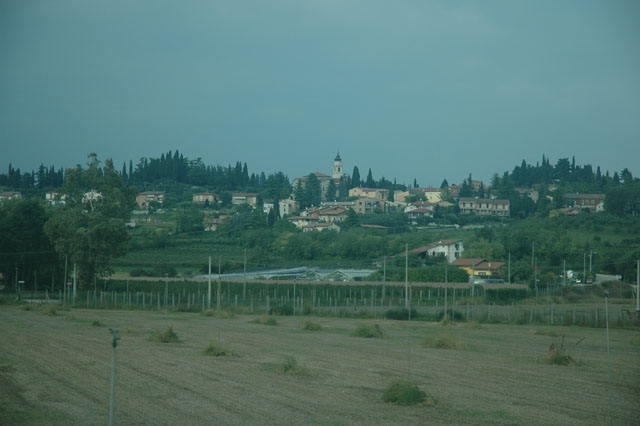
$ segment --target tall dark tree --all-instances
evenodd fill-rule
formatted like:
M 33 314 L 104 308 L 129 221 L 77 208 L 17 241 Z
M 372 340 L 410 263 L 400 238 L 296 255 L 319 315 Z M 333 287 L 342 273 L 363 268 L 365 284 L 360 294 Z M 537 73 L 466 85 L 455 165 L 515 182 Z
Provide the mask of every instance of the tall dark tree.
M 357 166 L 354 166 L 353 172 L 351 178 L 351 187 L 360 187 L 361 183 L 360 180 L 360 175 L 359 170 Z
M 442 182 L 440 186 L 441 189 L 447 188 L 449 185 L 447 180 L 445 177 Z
M 369 168 L 365 184 L 365 187 L 370 188 L 374 187 L 375 185 L 375 183 L 372 174 L 371 168 Z

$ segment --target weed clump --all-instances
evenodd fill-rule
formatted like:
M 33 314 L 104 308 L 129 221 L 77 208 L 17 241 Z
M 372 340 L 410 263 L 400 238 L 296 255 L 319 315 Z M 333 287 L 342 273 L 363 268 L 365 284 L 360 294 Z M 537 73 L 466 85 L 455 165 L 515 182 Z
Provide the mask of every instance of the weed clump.
M 157 331 L 151 336 L 150 335 L 149 340 L 162 343 L 170 343 L 179 342 L 179 339 L 177 335 L 174 331 L 171 325 L 167 325 L 163 330 Z
M 248 322 L 258 324 L 274 326 L 278 325 L 277 319 L 273 317 L 268 316 L 264 316 L 262 317 L 258 317 Z
M 45 304 L 41 306 L 40 310 L 42 314 L 52 316 L 57 315 L 57 305 L 53 304 Z
M 305 375 L 308 373 L 307 370 L 299 366 L 295 358 L 291 356 L 287 356 L 285 359 L 285 362 L 280 365 L 279 368 L 280 371 L 285 374 L 298 375 Z
M 473 320 L 469 321 L 464 325 L 464 327 L 474 329 L 483 329 L 485 328 L 480 322 Z
M 218 357 L 223 356 L 233 356 L 236 354 L 232 350 L 216 342 L 212 342 L 202 351 L 205 355 Z
M 303 330 L 314 331 L 318 331 L 322 330 L 322 326 L 318 323 L 308 320 L 301 325 L 301 329 Z
M 269 312 L 270 315 L 291 316 L 294 312 L 293 306 L 288 304 L 283 304 L 285 305 L 278 305 L 271 308 Z
M 67 320 L 71 321 L 76 319 L 75 315 L 71 313 L 70 313 L 66 315 L 65 315 L 64 319 Z
M 93 320 L 91 323 L 92 326 L 97 327 L 103 326 L 103 324 L 98 320 Z
M 225 311 L 217 311 L 213 309 L 206 309 L 202 314 L 203 316 L 208 317 L 214 317 L 224 319 L 229 319 L 234 318 L 234 316 L 233 312 Z
M 415 405 L 424 403 L 427 399 L 427 394 L 416 385 L 404 380 L 393 382 L 385 391 L 382 399 L 386 402 L 394 403 L 398 405 L 405 406 Z
M 466 349 L 466 345 L 459 339 L 448 334 L 444 334 L 433 338 L 426 338 L 423 342 L 425 346 L 435 348 L 441 349 L 462 350 Z
M 564 345 L 564 336 L 561 336 L 561 339 L 555 338 L 553 343 L 550 345 L 548 354 L 545 360 L 546 364 L 565 366 L 576 365 L 577 363 L 575 359 L 568 354 L 566 352 Z
M 537 335 L 541 335 L 554 337 L 558 337 L 558 335 L 555 331 L 548 329 L 537 329 L 534 334 Z
M 385 336 L 379 324 L 361 324 L 351 335 L 355 337 L 370 338 L 381 338 Z

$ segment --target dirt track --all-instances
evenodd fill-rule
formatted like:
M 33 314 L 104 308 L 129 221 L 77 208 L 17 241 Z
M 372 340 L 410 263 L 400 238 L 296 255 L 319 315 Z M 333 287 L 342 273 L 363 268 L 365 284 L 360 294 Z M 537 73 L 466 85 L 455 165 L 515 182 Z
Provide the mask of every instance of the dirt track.
M 605 330 L 597 329 L 553 327 L 554 332 L 567 335 L 567 351 L 583 365 L 575 367 L 550 366 L 541 362 L 553 338 L 533 333 L 543 327 L 488 325 L 480 329 L 424 323 L 379 322 L 389 338 L 368 340 L 348 335 L 363 321 L 346 319 L 317 319 L 325 329 L 316 333 L 299 330 L 300 318 L 279 318 L 280 326 L 271 327 L 248 322 L 253 317 L 241 316 L 231 319 L 208 318 L 194 314 L 170 314 L 167 320 L 162 313 L 73 310 L 74 319 L 65 319 L 66 311 L 52 317 L 3 305 L 0 316 L 0 424 L 52 424 L 105 425 L 108 421 L 111 341 L 107 326 L 121 329 L 116 392 L 116 424 L 175 425 L 224 424 L 312 424 L 316 425 L 385 424 L 607 424 L 608 402 Z M 611 330 L 614 424 L 634 424 L 640 416 L 638 401 L 640 393 L 640 346 L 634 343 L 640 336 L 640 332 Z M 412 380 L 438 400 L 439 406 L 399 407 L 382 402 L 383 389 L 394 379 L 407 376 L 410 355 Z M 427 348 L 420 344 L 424 337 L 450 333 L 468 346 L 462 351 Z M 147 336 L 171 322 L 183 343 L 163 344 L 148 341 Z M 201 353 L 211 340 L 222 341 L 240 356 L 210 358 Z M 298 376 L 280 373 L 276 366 L 292 355 L 309 374 Z M 103 325 L 92 326 L 94 319 Z

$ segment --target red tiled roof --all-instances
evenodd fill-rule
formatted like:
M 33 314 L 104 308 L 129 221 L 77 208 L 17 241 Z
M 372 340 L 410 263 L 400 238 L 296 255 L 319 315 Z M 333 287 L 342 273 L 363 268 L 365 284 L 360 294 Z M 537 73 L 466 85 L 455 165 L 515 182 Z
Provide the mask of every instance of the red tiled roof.
M 467 266 L 469 267 L 478 265 L 485 261 L 485 259 L 481 258 L 459 258 L 452 262 L 451 265 L 458 266 Z
M 389 227 L 381 226 L 382 225 L 364 224 L 359 225 L 364 228 L 381 229 L 390 229 Z

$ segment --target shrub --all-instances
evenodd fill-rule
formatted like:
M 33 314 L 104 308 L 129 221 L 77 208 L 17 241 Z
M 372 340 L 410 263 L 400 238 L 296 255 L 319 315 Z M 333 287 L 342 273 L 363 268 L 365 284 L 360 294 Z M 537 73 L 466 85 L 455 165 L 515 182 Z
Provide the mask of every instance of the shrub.
M 318 331 L 322 330 L 322 326 L 318 323 L 311 321 L 307 320 L 306 322 L 305 320 L 301 327 L 303 330 L 314 331 Z
M 407 381 L 401 380 L 393 383 L 386 389 L 383 395 L 383 401 L 388 402 L 403 406 L 415 405 L 423 403 L 427 398 L 427 394 L 417 386 Z
M 378 324 L 361 324 L 351 335 L 357 337 L 370 338 L 381 338 L 385 335 L 382 330 Z
M 274 315 L 287 316 L 293 315 L 293 306 L 288 304 L 284 304 L 286 305 L 278 305 L 271 308 L 269 312 L 270 315 Z
M 458 339 L 448 334 L 444 334 L 433 338 L 428 338 L 424 340 L 424 345 L 428 347 L 443 349 L 462 350 L 466 349 L 466 345 Z
M 218 357 L 221 356 L 232 356 L 236 354 L 233 351 L 226 347 L 215 342 L 211 342 L 203 351 L 205 355 Z
M 409 311 L 409 309 L 403 308 L 399 308 L 397 309 L 391 309 L 387 310 L 384 314 L 384 318 L 392 320 L 409 320 L 409 314 L 410 312 L 412 320 L 417 317 L 417 312 L 414 308 Z
M 91 325 L 95 327 L 99 327 L 103 325 L 99 320 L 93 320 L 91 323 Z
M 307 370 L 299 366 L 295 358 L 290 356 L 285 357 L 285 362 L 280 365 L 279 368 L 282 373 L 296 375 L 303 375 L 307 374 Z
M 179 342 L 179 339 L 177 335 L 174 331 L 171 325 L 167 325 L 163 330 L 157 331 L 151 336 L 150 336 L 149 340 L 158 342 L 163 343 L 168 343 Z

